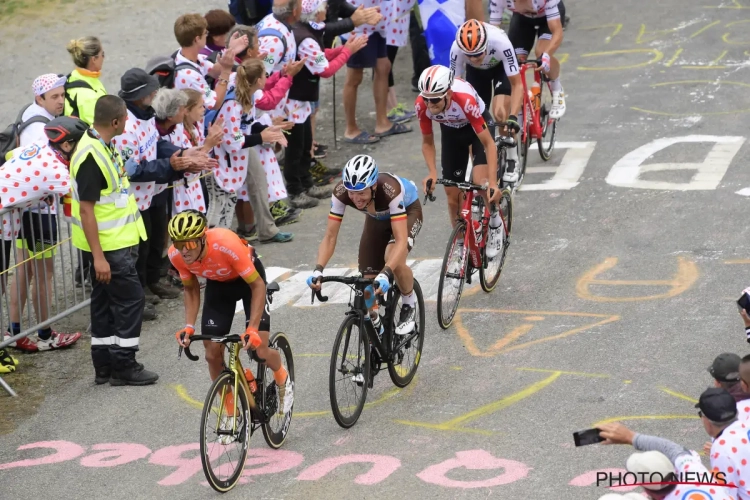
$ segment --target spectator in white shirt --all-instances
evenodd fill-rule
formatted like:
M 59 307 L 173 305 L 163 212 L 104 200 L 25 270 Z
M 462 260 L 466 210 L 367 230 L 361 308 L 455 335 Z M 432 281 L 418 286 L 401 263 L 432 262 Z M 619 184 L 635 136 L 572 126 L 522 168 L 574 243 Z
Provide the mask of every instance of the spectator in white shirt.
M 64 108 L 64 87 L 66 79 L 63 75 L 51 74 L 45 74 L 35 79 L 32 86 L 35 96 L 35 101 L 25 111 L 22 116 L 22 121 L 25 122 L 35 117 L 42 117 L 48 121 L 63 114 Z M 26 146 L 34 142 L 47 142 L 47 137 L 44 131 L 45 121 L 39 120 L 27 125 L 19 136 L 19 146 Z

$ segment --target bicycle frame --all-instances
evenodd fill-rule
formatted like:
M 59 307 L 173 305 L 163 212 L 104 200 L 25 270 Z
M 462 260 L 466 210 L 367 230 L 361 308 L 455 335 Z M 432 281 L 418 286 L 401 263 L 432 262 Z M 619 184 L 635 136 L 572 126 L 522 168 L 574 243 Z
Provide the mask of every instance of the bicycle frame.
M 534 109 L 530 96 L 530 91 L 527 85 L 526 74 L 528 70 L 535 70 L 538 66 L 539 61 L 533 62 L 522 63 L 520 73 L 524 91 L 523 96 L 523 124 L 521 132 L 521 143 L 526 142 L 526 134 L 529 133 L 532 139 L 536 139 L 542 136 L 542 127 L 540 117 L 541 107 Z M 542 75 L 541 71 L 534 71 L 534 81 L 542 86 Z

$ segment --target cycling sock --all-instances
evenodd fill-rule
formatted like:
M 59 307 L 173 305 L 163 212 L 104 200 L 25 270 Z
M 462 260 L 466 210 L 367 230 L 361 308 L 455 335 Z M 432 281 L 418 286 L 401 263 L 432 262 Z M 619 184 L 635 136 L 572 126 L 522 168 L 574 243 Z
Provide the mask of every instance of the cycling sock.
M 550 88 L 553 92 L 562 91 L 562 86 L 559 80 L 559 78 L 556 78 L 558 79 L 550 80 Z
M 507 160 L 516 161 L 518 160 L 517 148 L 515 147 L 510 147 L 506 149 L 506 154 Z
M 490 220 L 490 224 L 492 228 L 498 228 L 502 226 L 502 219 L 501 219 L 499 211 L 497 211 L 491 216 Z
M 50 328 L 46 328 L 42 329 L 38 329 L 38 336 L 40 340 L 48 340 L 51 338 L 52 334 L 52 329 Z
M 21 331 L 20 323 L 11 323 L 11 333 L 14 335 L 19 334 Z
M 280 386 L 283 386 L 287 380 L 288 374 L 284 366 L 282 365 L 279 370 L 275 371 L 273 374 L 276 384 Z
M 408 295 L 401 294 L 402 300 L 402 304 L 405 305 L 409 305 L 410 307 L 414 307 L 415 303 L 415 297 L 414 290 L 412 290 L 412 292 Z

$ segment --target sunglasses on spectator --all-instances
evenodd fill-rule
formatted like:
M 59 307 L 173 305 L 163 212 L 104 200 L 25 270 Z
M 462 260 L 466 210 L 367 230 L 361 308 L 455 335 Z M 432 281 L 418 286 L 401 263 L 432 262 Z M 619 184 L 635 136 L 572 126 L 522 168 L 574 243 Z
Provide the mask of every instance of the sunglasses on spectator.
M 183 249 L 192 250 L 198 248 L 198 240 L 188 240 L 186 241 L 177 241 L 173 242 L 176 249 L 182 251 Z

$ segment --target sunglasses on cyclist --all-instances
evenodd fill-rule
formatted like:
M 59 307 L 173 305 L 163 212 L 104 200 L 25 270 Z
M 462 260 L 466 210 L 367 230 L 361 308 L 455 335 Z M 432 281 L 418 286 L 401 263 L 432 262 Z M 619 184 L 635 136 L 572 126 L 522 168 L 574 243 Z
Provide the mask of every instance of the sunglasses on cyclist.
M 184 249 L 191 250 L 198 248 L 198 240 L 188 240 L 186 241 L 174 241 L 173 243 L 176 249 L 180 251 Z
M 347 181 L 344 181 L 343 184 L 346 190 L 351 191 L 361 191 L 365 189 L 366 187 L 366 183 L 364 182 L 358 182 L 355 184 L 353 184 Z
M 484 51 L 481 52 L 473 54 L 465 54 L 467 58 L 473 59 L 481 57 L 483 57 L 485 53 Z
M 423 95 L 422 96 L 423 98 L 427 103 L 436 104 L 440 103 L 445 97 L 447 93 L 445 93 L 440 96 L 436 97 L 427 97 Z

